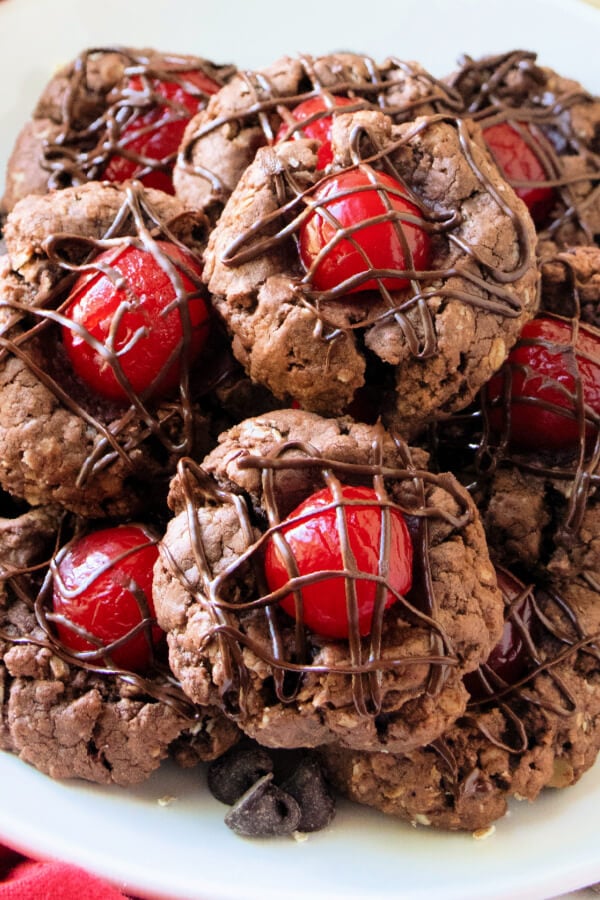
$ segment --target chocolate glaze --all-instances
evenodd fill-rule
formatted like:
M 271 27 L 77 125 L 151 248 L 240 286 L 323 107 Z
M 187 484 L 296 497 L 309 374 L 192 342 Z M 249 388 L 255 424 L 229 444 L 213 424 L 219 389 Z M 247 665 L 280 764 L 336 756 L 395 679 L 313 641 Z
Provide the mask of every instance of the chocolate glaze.
M 174 459 L 193 451 L 197 438 L 194 412 L 196 407 L 190 384 L 191 366 L 186 356 L 191 337 L 191 326 L 186 306 L 190 297 L 206 294 L 198 274 L 188 267 L 180 266 L 198 291 L 191 294 L 184 288 L 178 270 L 156 241 L 169 241 L 190 252 L 176 235 L 181 228 L 193 228 L 197 217 L 199 229 L 204 222 L 193 214 L 186 214 L 168 223 L 162 220 L 140 182 L 131 182 L 123 188 L 121 208 L 109 230 L 98 240 L 64 233 L 49 235 L 44 245 L 50 264 L 58 273 L 50 290 L 40 290 L 30 304 L 11 299 L 3 299 L 1 305 L 14 313 L 0 335 L 0 366 L 12 355 L 19 357 L 61 404 L 92 427 L 100 438 L 86 459 L 77 478 L 77 486 L 83 490 L 95 473 L 107 467 L 118 457 L 134 469 L 132 454 L 147 441 L 154 440 L 162 446 L 162 455 L 166 457 L 165 476 L 174 469 Z M 68 327 L 89 343 L 93 340 L 86 330 L 65 315 L 69 291 L 76 276 L 82 272 L 102 272 L 115 283 L 123 280 L 121 274 L 105 262 L 97 266 L 93 260 L 103 251 L 113 249 L 116 256 L 123 247 L 132 245 L 150 252 L 169 275 L 175 295 L 172 306 L 180 310 L 183 338 L 176 352 L 181 360 L 180 390 L 170 398 L 155 402 L 136 393 L 121 372 L 117 354 L 109 346 L 104 348 L 104 356 L 127 395 L 129 402 L 120 405 L 97 397 L 76 378 L 64 354 L 59 335 L 59 326 Z M 124 310 L 124 300 L 116 311 L 117 316 Z M 78 263 L 72 262 L 74 250 Z M 157 373 L 156 381 L 160 381 L 162 373 Z
M 189 71 L 201 71 L 218 85 L 225 83 L 235 70 L 233 66 L 217 66 L 195 57 L 140 51 L 117 46 L 87 49 L 73 61 L 68 89 L 61 99 L 61 131 L 50 141 L 46 141 L 43 150 L 43 166 L 48 172 L 48 190 L 100 179 L 109 159 L 117 154 L 132 160 L 142 167 L 136 176 L 140 178 L 153 171 L 171 171 L 176 154 L 156 160 L 142 156 L 129 147 L 124 131 L 139 117 L 158 107 L 166 111 L 160 123 L 190 119 L 190 112 L 168 100 L 155 89 L 155 81 L 172 82 L 185 88 L 186 92 L 198 98 L 199 108 L 205 104 L 210 96 L 185 79 Z M 102 54 L 115 54 L 122 58 L 123 72 L 121 80 L 101 99 L 88 83 L 90 66 Z M 83 97 L 96 101 L 93 120 L 89 121 L 81 117 L 77 108 Z M 137 76 L 141 79 L 141 89 L 133 92 L 130 86 L 130 79 Z M 99 99 L 102 103 L 102 110 L 97 109 Z
M 378 270 L 369 265 L 359 274 L 328 291 L 317 291 L 312 282 L 313 273 L 333 242 L 342 239 L 352 242 L 352 227 L 342 227 L 335 221 L 336 234 L 304 273 L 299 260 L 290 274 L 299 302 L 309 307 L 315 316 L 315 338 L 326 342 L 334 340 L 344 331 L 364 329 L 393 320 L 402 331 L 411 354 L 421 359 L 431 358 L 437 353 L 437 337 L 431 303 L 436 298 L 444 303 L 454 300 L 502 317 L 517 318 L 523 313 L 523 299 L 512 287 L 530 267 L 533 252 L 524 210 L 515 209 L 497 192 L 476 161 L 475 145 L 468 123 L 450 115 L 436 114 L 421 117 L 399 137 L 383 147 L 377 145 L 372 133 L 360 123 L 350 133 L 352 167 L 359 167 L 368 174 L 370 182 L 377 184 L 377 171 L 382 170 L 396 179 L 401 187 L 397 193 L 418 207 L 422 219 L 392 209 L 384 189 L 379 191 L 385 211 L 376 219 L 392 223 L 405 250 L 407 270 Z M 495 266 L 483 260 L 476 245 L 467 243 L 458 233 L 461 217 L 460 211 L 451 207 L 430 209 L 402 176 L 394 157 L 419 134 L 441 122 L 447 123 L 457 131 L 465 158 L 479 181 L 484 184 L 498 206 L 512 220 L 519 243 L 519 258 L 514 266 Z M 279 208 L 255 222 L 236 237 L 221 255 L 221 261 L 232 269 L 292 241 L 298 243 L 300 228 L 309 216 L 323 210 L 328 221 L 327 206 L 344 194 L 332 192 L 322 206 L 315 197 L 322 173 L 309 173 L 309 186 L 278 158 L 273 176 L 273 192 L 279 201 Z M 464 252 L 471 265 L 462 260 L 452 267 L 417 271 L 402 232 L 403 221 L 415 222 L 437 241 Z M 378 298 L 363 304 L 341 326 L 335 301 L 346 297 L 349 291 L 370 280 L 404 276 L 410 281 L 410 287 L 398 292 L 391 292 L 378 280 Z M 455 276 L 461 279 L 460 286 L 450 287 L 448 281 Z
M 255 456 L 243 451 L 236 464 L 242 468 L 255 468 L 261 472 L 264 512 L 253 509 L 246 497 L 221 487 L 191 459 L 181 459 L 178 467 L 192 552 L 198 574 L 193 584 L 179 567 L 164 541 L 159 548 L 166 566 L 193 597 L 209 611 L 213 622 L 202 645 L 218 641 L 221 667 L 225 673 L 222 696 L 233 718 L 244 711 L 244 695 L 249 676 L 242 652 L 245 647 L 267 664 L 272 672 L 277 699 L 284 704 L 295 700 L 304 674 L 333 673 L 350 676 L 356 710 L 362 716 L 377 716 L 381 711 L 383 673 L 426 662 L 431 667 L 425 690 L 434 695 L 440 691 L 451 668 L 460 664 L 451 640 L 440 623 L 429 563 L 429 522 L 444 522 L 458 533 L 472 521 L 473 508 L 466 493 L 450 475 L 436 475 L 414 466 L 408 446 L 397 436 L 399 467 L 383 465 L 382 429 L 377 429 L 374 447 L 376 461 L 371 464 L 344 463 L 322 456 L 313 445 L 282 440 L 267 456 Z M 344 568 L 334 574 L 320 571 L 300 577 L 281 526 L 285 520 L 275 485 L 276 472 L 310 469 L 332 492 Z M 349 614 L 348 663 L 326 665 L 314 661 L 320 646 L 304 627 L 301 613 L 292 625 L 277 604 L 284 595 L 332 576 L 344 577 Z M 366 577 L 356 570 L 344 522 L 343 509 L 362 502 L 344 497 L 340 487 L 345 483 L 372 486 L 381 511 L 382 530 L 380 571 L 372 578 L 378 584 L 371 636 L 360 638 L 354 590 L 355 579 Z M 429 632 L 430 654 L 418 657 L 386 655 L 384 601 L 388 589 L 385 576 L 389 563 L 389 512 L 391 508 L 399 509 L 410 521 L 416 561 L 413 589 L 404 597 L 393 591 L 397 602 L 391 613 Z M 210 569 L 197 518 L 200 507 L 233 505 L 247 548 L 217 576 Z M 262 557 L 267 542 L 275 539 L 291 579 L 282 587 L 270 593 L 266 584 Z M 253 639 L 247 632 L 245 619 L 257 610 L 267 624 L 268 645 Z M 430 498 L 433 487 L 451 498 L 455 514 L 434 504 Z M 407 494 L 405 506 L 393 499 L 400 487 Z
M 412 118 L 423 111 L 461 110 L 463 104 L 459 93 L 418 66 L 394 57 L 387 59 L 381 67 L 369 56 L 358 56 L 359 63 L 366 69 L 368 76 L 363 79 L 351 74 L 335 54 L 331 58 L 332 62 L 328 71 L 327 84 L 317 70 L 316 63 L 323 64 L 323 59 L 304 54 L 298 57 L 303 73 L 295 93 L 283 96 L 266 72 L 246 70 L 236 73 L 243 85 L 244 102 L 229 115 L 222 115 L 199 122 L 198 127 L 186 135 L 179 151 L 178 164 L 184 171 L 203 178 L 210 182 L 215 192 L 225 195 L 226 189 L 218 173 L 193 163 L 194 149 L 200 140 L 215 130 L 234 122 L 243 127 L 259 127 L 264 132 L 259 145 L 272 145 L 281 123 L 287 124 L 290 138 L 301 138 L 303 126 L 336 113 L 334 96 L 346 96 L 356 102 L 342 108 L 343 113 L 372 108 L 381 110 L 398 122 Z M 395 85 L 394 76 L 395 71 L 411 78 L 417 78 L 427 86 L 422 97 L 393 106 L 389 96 Z M 295 121 L 292 110 L 302 102 L 320 96 L 324 102 L 325 110 L 314 114 L 302 122 Z
M 598 129 L 589 144 L 581 137 L 571 119 L 571 109 L 580 104 L 600 104 L 600 100 L 573 82 L 564 82 L 560 92 L 551 92 L 548 72 L 536 64 L 537 54 L 520 49 L 476 60 L 465 54 L 459 61 L 460 69 L 446 80 L 449 86 L 463 97 L 465 113 L 484 127 L 507 121 L 532 148 L 546 172 L 546 180 L 542 185 L 556 188 L 560 196 L 560 202 L 553 211 L 551 221 L 540 232 L 540 238 L 555 239 L 560 228 L 568 224 L 574 225 L 583 235 L 577 243 L 593 243 L 595 237 L 586 221 L 585 210 L 600 203 L 600 149 Z M 571 173 L 564 160 L 570 156 L 579 156 L 584 162 L 583 172 Z M 583 198 L 572 189 L 585 182 L 590 182 L 590 189 Z M 523 188 L 541 186 L 535 183 L 522 181 L 512 186 Z

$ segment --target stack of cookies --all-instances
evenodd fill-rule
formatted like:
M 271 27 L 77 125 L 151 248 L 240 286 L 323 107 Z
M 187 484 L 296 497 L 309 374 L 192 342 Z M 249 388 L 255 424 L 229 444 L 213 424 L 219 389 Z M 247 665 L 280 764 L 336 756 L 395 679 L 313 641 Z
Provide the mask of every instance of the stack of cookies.
M 184 765 L 266 750 L 311 757 L 340 793 L 416 824 L 476 831 L 504 815 L 510 797 L 533 800 L 543 788 L 570 786 L 591 766 L 600 747 L 600 174 L 600 102 L 578 84 L 541 66 L 530 51 L 460 61 L 457 71 L 438 81 L 417 63 L 347 53 L 281 59 L 259 72 L 151 50 L 112 48 L 85 52 L 52 79 L 13 148 L 2 202 L 4 254 L 0 259 L 0 745 L 51 776 L 125 785 L 144 780 L 168 755 Z M 248 834 L 248 797 L 278 790 L 260 760 L 255 784 L 241 784 Z M 326 815 L 292 819 L 291 829 L 319 827 L 331 818 L 328 799 Z

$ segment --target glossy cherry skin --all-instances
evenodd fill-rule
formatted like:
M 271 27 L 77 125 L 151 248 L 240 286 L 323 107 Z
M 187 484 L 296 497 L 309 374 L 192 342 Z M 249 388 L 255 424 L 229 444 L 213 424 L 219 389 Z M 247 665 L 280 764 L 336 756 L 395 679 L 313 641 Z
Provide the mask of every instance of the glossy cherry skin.
M 147 618 L 155 619 L 152 595 L 153 567 L 158 555 L 156 539 L 140 525 L 124 525 L 95 531 L 73 541 L 59 559 L 53 585 L 53 611 L 98 640 L 105 646 L 123 637 Z M 98 666 L 111 665 L 131 671 L 142 673 L 150 667 L 154 648 L 164 635 L 162 631 L 154 621 L 150 628 L 150 643 L 146 629 L 142 630 L 109 654 L 111 662 L 101 657 L 89 661 Z M 97 646 L 63 622 L 57 620 L 55 627 L 59 639 L 65 647 L 75 652 L 98 650 Z
M 502 122 L 483 129 L 484 139 L 498 167 L 508 182 L 544 182 L 548 180 L 548 176 L 534 148 L 536 143 L 535 138 L 529 132 L 532 145 L 508 122 Z M 544 224 L 557 199 L 554 187 L 515 187 L 515 192 L 526 204 L 535 223 L 539 226 Z M 519 127 L 529 131 L 528 126 L 524 123 L 519 123 Z
M 112 182 L 122 182 L 136 177 L 148 187 L 156 188 L 173 195 L 172 170 L 178 148 L 189 120 L 206 105 L 206 96 L 217 92 L 221 86 L 201 71 L 193 70 L 181 75 L 182 83 L 149 78 L 151 93 L 157 96 L 156 104 L 130 119 L 120 133 L 119 144 L 128 151 L 156 163 L 152 169 L 143 174 L 148 167 L 137 160 L 118 154 L 111 156 L 100 178 Z M 144 92 L 145 86 L 141 76 L 133 76 L 128 85 L 130 93 Z M 191 93 L 187 87 L 200 93 Z
M 300 260 L 308 271 L 314 265 L 310 277 L 311 285 L 318 291 L 329 291 L 337 288 L 348 279 L 370 273 L 373 269 L 402 271 L 413 268 L 417 271 L 426 270 L 431 249 L 429 236 L 421 225 L 403 220 L 404 216 L 411 216 L 424 223 L 420 210 L 406 198 L 406 193 L 402 186 L 389 175 L 365 166 L 343 172 L 325 179 L 310 197 L 312 206 L 319 204 L 302 224 L 299 233 Z M 406 274 L 382 277 L 381 283 L 390 290 L 399 290 L 409 284 Z M 379 289 L 375 278 L 365 278 L 347 289 L 346 293 Z M 400 213 L 400 219 L 396 221 L 373 221 L 376 217 L 389 216 L 391 210 Z M 336 243 L 332 243 L 340 231 L 344 229 L 344 237 Z M 329 221 L 332 216 L 337 222 Z
M 333 120 L 333 114 L 323 114 L 332 109 L 331 102 L 337 107 L 351 106 L 357 101 L 341 96 L 334 96 L 329 103 L 320 95 L 306 100 L 290 111 L 296 122 L 307 122 L 300 128 L 294 127 L 292 131 L 290 125 L 286 123 L 282 124 L 276 135 L 276 143 L 285 140 L 289 137 L 300 137 L 312 139 L 318 141 L 320 145 L 317 152 L 317 166 L 321 171 L 333 160 L 333 152 L 331 144 L 331 131 Z
M 486 388 L 486 403 L 491 433 L 504 434 L 507 427 L 507 411 L 510 417 L 509 443 L 512 447 L 529 451 L 542 450 L 558 451 L 576 449 L 580 440 L 577 418 L 575 363 L 579 374 L 585 403 L 596 415 L 600 415 L 600 331 L 578 322 L 576 342 L 572 322 L 543 315 L 525 324 L 519 340 L 499 373 L 492 377 Z M 593 441 L 598 432 L 597 425 L 590 423 L 585 428 L 586 441 Z M 510 374 L 512 381 L 509 402 L 504 400 L 505 378 Z M 545 404 L 553 404 L 554 409 L 546 408 Z
M 281 530 L 289 546 L 300 576 L 308 576 L 325 571 L 342 572 L 342 549 L 335 508 L 327 508 L 333 502 L 331 490 L 326 488 L 313 494 L 292 512 Z M 344 486 L 342 490 L 344 500 L 357 505 L 344 505 L 350 546 L 359 573 L 377 575 L 380 571 L 380 549 L 382 510 L 374 490 L 369 488 Z M 333 574 L 306 584 L 301 588 L 303 607 L 303 621 L 307 628 L 323 636 L 339 639 L 348 637 L 350 628 L 347 609 L 346 580 L 342 574 Z M 390 538 L 389 565 L 385 582 L 402 596 L 409 590 L 412 582 L 412 542 L 403 516 L 397 509 L 390 509 Z M 362 637 L 370 634 L 376 595 L 376 582 L 357 577 L 354 581 L 357 596 L 359 633 Z M 269 539 L 265 554 L 265 572 L 270 591 L 274 591 L 287 585 L 290 575 L 274 539 Z M 290 593 L 280 601 L 282 608 L 293 618 L 296 614 L 294 594 Z M 386 590 L 385 609 L 396 601 L 394 594 Z M 302 516 L 299 522 L 288 521 Z
M 109 350 L 111 340 L 124 374 L 134 393 L 145 398 L 165 395 L 179 385 L 184 328 L 183 317 L 185 306 L 189 313 L 190 324 L 189 361 L 196 359 L 204 346 L 209 328 L 208 306 L 200 291 L 201 266 L 193 255 L 170 243 L 159 240 L 155 246 L 156 253 L 128 245 L 118 254 L 111 250 L 101 254 L 94 260 L 94 267 L 111 267 L 112 278 L 100 271 L 83 273 L 77 281 L 68 299 L 64 315 L 74 323 L 62 327 L 63 343 L 74 370 L 93 393 L 112 400 L 125 401 L 129 397 L 115 375 L 113 364 L 90 344 L 88 334 Z M 181 308 L 174 302 L 178 296 L 175 282 L 160 264 L 161 256 L 172 263 L 181 280 Z
M 525 675 L 531 664 L 531 657 L 521 631 L 514 620 L 517 614 L 527 632 L 531 631 L 534 614 L 534 609 L 530 593 L 524 593 L 523 597 L 515 606 L 510 615 L 506 618 L 501 638 L 490 654 L 483 669 L 490 669 L 507 685 L 514 685 Z M 511 605 L 524 591 L 524 586 L 506 570 L 497 569 L 498 585 L 507 603 Z M 464 682 L 473 700 L 477 702 L 485 699 L 489 694 L 479 670 L 465 675 Z M 490 681 L 491 690 L 497 688 L 498 681 Z

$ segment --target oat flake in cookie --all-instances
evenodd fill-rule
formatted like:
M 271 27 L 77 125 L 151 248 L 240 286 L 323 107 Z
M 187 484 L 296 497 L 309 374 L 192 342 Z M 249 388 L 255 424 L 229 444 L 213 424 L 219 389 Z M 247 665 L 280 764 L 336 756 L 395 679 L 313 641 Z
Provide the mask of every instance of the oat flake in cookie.
M 333 784 L 354 800 L 419 825 L 474 831 L 485 828 L 506 813 L 509 799 L 534 800 L 543 788 L 563 788 L 575 783 L 594 763 L 600 746 L 600 690 L 598 686 L 600 619 L 599 597 L 582 582 L 541 585 L 532 590 L 504 570 L 499 579 L 507 606 L 506 626 L 500 658 L 511 661 L 512 671 L 504 667 L 504 679 L 486 664 L 468 683 L 474 694 L 465 715 L 437 741 L 408 755 L 362 753 L 333 745 L 321 749 Z
M 203 209 L 216 218 L 246 168 L 252 161 L 259 147 L 290 139 L 313 138 L 319 141 L 318 162 L 320 169 L 330 164 L 332 155 L 328 140 L 332 120 L 339 112 L 370 108 L 383 110 L 399 123 L 422 113 L 456 110 L 463 104 L 460 95 L 445 86 L 415 62 L 405 62 L 391 57 L 379 66 L 371 57 L 354 53 L 336 53 L 318 57 L 304 55 L 294 58 L 286 56 L 264 69 L 253 71 L 239 71 L 190 122 L 185 132 L 173 176 L 177 194 L 191 209 Z
M 378 426 L 359 425 L 348 419 L 324 419 L 309 413 L 287 409 L 245 421 L 221 436 L 219 445 L 199 466 L 183 459 L 171 487 L 170 504 L 175 514 L 162 541 L 153 584 L 157 619 L 168 635 L 170 666 L 192 701 L 220 705 L 247 734 L 267 746 L 287 748 L 315 746 L 334 741 L 353 748 L 401 752 L 433 740 L 463 712 L 467 696 L 461 676 L 484 660 L 501 633 L 503 606 L 478 516 L 469 497 L 452 476 L 428 473 L 425 456 Z M 329 615 L 340 594 L 346 637 L 327 637 L 305 626 L 310 613 Z M 397 549 L 399 517 L 408 533 L 412 559 L 409 591 L 395 580 L 404 552 Z M 266 558 L 273 549 L 283 563 L 285 581 L 274 581 Z M 289 530 L 294 521 L 317 529 L 301 548 L 303 531 L 292 540 Z M 321 513 L 297 509 L 304 502 L 320 506 Z M 315 596 L 327 598 L 327 605 L 315 611 Z M 370 603 L 366 626 L 360 610 Z M 371 552 L 371 563 L 364 564 L 364 552 Z M 294 603 L 294 587 L 301 590 Z
M 2 687 L 0 745 L 54 778 L 80 778 L 99 783 L 132 784 L 142 782 L 169 755 L 185 766 L 217 757 L 236 742 L 239 735 L 235 726 L 214 709 L 196 707 L 186 699 L 159 654 L 159 642 L 144 672 L 134 672 L 69 648 L 57 638 L 51 599 L 56 570 L 47 563 L 67 539 L 75 540 L 84 523 L 76 523 L 53 506 L 22 510 L 16 507 L 13 516 L 0 518 L 0 676 Z M 8 498 L 2 497 L 3 509 Z
M 328 415 L 344 412 L 353 401 L 405 435 L 414 434 L 426 420 L 463 407 L 498 367 L 536 307 L 535 235 L 529 213 L 496 171 L 470 124 L 450 117 L 428 116 L 399 126 L 381 112 L 366 111 L 336 116 L 332 127 L 333 163 L 326 178 L 317 170 L 316 145 L 303 139 L 260 150 L 235 190 L 208 242 L 205 276 L 216 307 L 232 336 L 234 352 L 253 380 L 266 384 L 277 397 L 292 399 L 303 408 Z M 352 410 L 358 419 L 366 414 Z
M 189 119 L 205 106 L 208 98 L 222 86 L 235 70 L 230 66 L 220 66 L 196 57 L 120 47 L 87 49 L 53 77 L 40 98 L 31 119 L 19 135 L 8 164 L 5 193 L 0 209 L 8 213 L 18 200 L 32 193 L 45 193 L 49 190 L 82 184 L 90 180 L 120 182 L 137 177 L 148 186 L 174 193 L 171 174 L 179 143 Z
M 7 219 L 5 233 L 8 255 L 2 262 L 0 281 L 0 484 L 9 492 L 34 504 L 55 502 L 88 516 L 127 515 L 158 499 L 182 454 L 205 451 L 212 445 L 206 415 L 192 396 L 192 383 L 201 364 L 210 331 L 205 291 L 200 278 L 204 233 L 202 220 L 184 211 L 177 199 L 134 182 L 124 187 L 95 183 L 22 200 Z M 102 306 L 108 296 L 108 311 Z
M 531 210 L 540 235 L 540 251 L 542 255 L 577 244 L 593 244 L 600 233 L 600 100 L 576 82 L 538 64 L 536 53 L 517 50 L 507 53 L 475 59 L 465 56 L 459 69 L 446 79 L 446 83 L 463 97 L 466 113 L 481 125 L 484 137 L 507 179 L 524 198 Z

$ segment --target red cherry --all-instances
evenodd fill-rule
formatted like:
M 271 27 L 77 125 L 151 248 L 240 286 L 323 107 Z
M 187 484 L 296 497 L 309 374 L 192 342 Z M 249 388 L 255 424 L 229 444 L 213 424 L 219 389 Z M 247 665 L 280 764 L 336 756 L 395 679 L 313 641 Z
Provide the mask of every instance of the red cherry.
M 312 285 L 319 291 L 333 290 L 350 278 L 354 282 L 345 293 L 378 289 L 378 281 L 373 276 L 373 270 L 393 270 L 403 274 L 387 274 L 381 278 L 381 283 L 390 290 L 399 290 L 409 284 L 405 269 L 424 270 L 428 264 L 430 244 L 429 236 L 421 225 L 406 221 L 406 217 L 413 217 L 424 224 L 420 210 L 406 198 L 406 190 L 391 176 L 364 166 L 324 179 L 311 197 L 311 205 L 316 207 L 301 226 L 299 235 L 301 260 L 308 271 Z M 374 221 L 382 216 L 385 221 Z
M 144 620 L 155 618 L 152 596 L 153 567 L 158 555 L 157 540 L 142 526 L 129 525 L 108 528 L 90 533 L 71 543 L 59 558 L 53 586 L 53 614 L 64 617 L 54 623 L 58 638 L 69 649 L 75 652 L 97 650 L 99 646 L 81 633 L 81 629 L 105 646 L 124 637 Z M 122 645 L 107 654 L 106 664 L 138 672 L 146 671 L 151 664 L 153 647 L 157 645 L 164 633 L 153 621 L 149 626 L 135 634 Z M 106 661 L 101 656 L 97 662 L 101 667 Z
M 535 148 L 537 142 L 526 123 L 517 123 L 515 127 L 508 122 L 502 122 L 488 127 L 483 130 L 484 139 L 499 169 L 509 183 L 528 182 L 548 182 L 548 175 Z M 521 187 L 515 186 L 515 192 L 526 204 L 535 223 L 541 226 L 546 220 L 557 199 L 555 189 L 549 186 Z M 528 138 L 523 137 L 519 129 L 528 133 Z
M 144 103 L 139 114 L 133 114 L 119 134 L 119 146 L 136 157 L 132 159 L 117 153 L 110 157 L 101 176 L 105 180 L 118 183 L 136 177 L 148 187 L 156 188 L 170 194 L 175 194 L 171 174 L 176 154 L 188 121 L 206 105 L 206 96 L 218 91 L 221 87 L 202 71 L 194 70 L 181 75 L 182 83 L 149 78 L 149 87 L 154 101 L 151 109 Z M 129 81 L 128 92 L 144 95 L 148 90 L 141 76 L 134 76 Z M 144 157 L 143 163 L 138 157 Z
M 287 123 L 282 124 L 277 133 L 275 141 L 280 142 L 291 137 L 302 137 L 319 141 L 320 145 L 317 154 L 317 165 L 320 170 L 324 169 L 333 159 L 333 152 L 331 144 L 331 131 L 333 120 L 332 107 L 341 107 L 356 104 L 355 100 L 341 96 L 333 96 L 326 101 L 321 95 L 304 101 L 292 110 L 291 114 L 296 122 L 306 122 L 300 129 Z
M 127 394 L 115 375 L 113 363 L 92 346 L 90 338 L 117 354 L 124 375 L 135 393 L 145 396 L 164 395 L 179 383 L 183 350 L 183 336 L 186 332 L 184 313 L 186 307 L 189 314 L 190 340 L 186 353 L 191 361 L 198 356 L 206 340 L 209 322 L 208 307 L 198 288 L 202 270 L 198 261 L 189 253 L 170 243 L 159 241 L 155 244 L 156 252 L 129 245 L 116 253 L 112 250 L 100 254 L 92 263 L 97 272 L 81 274 L 68 299 L 65 315 L 74 324 L 62 326 L 63 342 L 74 369 L 87 386 L 100 396 L 117 400 L 127 400 Z M 173 280 L 163 267 L 169 262 L 174 266 L 179 278 Z
M 498 584 L 508 606 L 515 603 L 506 619 L 501 639 L 491 652 L 484 667 L 465 676 L 464 682 L 473 700 L 477 702 L 489 697 L 489 690 L 498 687 L 498 681 L 489 677 L 489 669 L 507 685 L 515 685 L 531 665 L 531 659 L 525 639 L 515 620 L 518 615 L 527 632 L 530 632 L 534 613 L 534 609 L 530 593 L 524 593 L 524 585 L 505 570 L 497 569 Z M 484 677 L 489 681 L 490 688 L 486 687 Z
M 357 599 L 359 632 L 363 636 L 370 634 L 376 597 L 376 582 L 359 577 L 351 579 L 343 576 L 342 543 L 338 524 L 342 511 L 333 507 L 333 495 L 328 487 L 313 494 L 293 511 L 281 528 L 299 575 L 308 580 L 301 588 L 304 624 L 314 632 L 332 638 L 348 638 L 350 628 L 347 607 L 347 594 L 350 584 L 354 585 Z M 342 490 L 344 519 L 347 524 L 349 547 L 354 557 L 357 573 L 384 576 L 388 587 L 403 595 L 410 589 L 412 579 L 412 543 L 404 518 L 398 510 L 390 508 L 390 541 L 387 571 L 380 563 L 383 509 L 374 490 L 369 488 L 344 486 Z M 286 586 L 292 574 L 285 564 L 274 537 L 267 542 L 265 557 L 265 572 L 270 591 L 275 591 Z M 283 609 L 292 616 L 296 615 L 294 594 L 290 593 L 280 601 Z M 397 600 L 388 588 L 385 599 L 385 609 Z M 318 575 L 326 571 L 336 574 Z
M 574 449 L 578 444 L 580 435 L 576 415 L 578 406 L 576 396 L 577 379 L 581 382 L 584 402 L 595 416 L 600 416 L 600 331 L 579 322 L 575 332 L 571 321 L 547 316 L 541 316 L 526 324 L 518 341 L 500 372 L 492 377 L 486 388 L 486 403 L 491 431 L 502 435 L 509 429 L 508 437 L 511 446 L 525 450 L 547 449 L 551 451 Z M 589 409 L 585 431 L 587 441 L 593 441 L 598 432 L 598 423 L 589 423 Z M 510 398 L 504 398 L 505 379 L 510 375 L 511 381 Z

